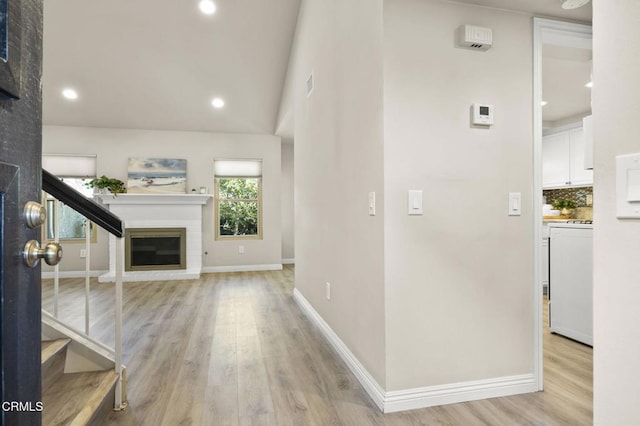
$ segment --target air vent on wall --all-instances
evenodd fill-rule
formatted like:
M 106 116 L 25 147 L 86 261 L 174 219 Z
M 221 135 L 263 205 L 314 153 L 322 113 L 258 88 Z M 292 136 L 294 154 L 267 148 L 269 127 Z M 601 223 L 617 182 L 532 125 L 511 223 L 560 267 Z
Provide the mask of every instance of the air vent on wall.
M 458 41 L 458 45 L 469 49 L 487 51 L 492 45 L 492 29 L 468 25 L 463 25 L 459 28 Z
M 312 72 L 307 79 L 306 83 L 307 93 L 307 97 L 309 97 L 313 91 L 314 87 L 313 72 Z

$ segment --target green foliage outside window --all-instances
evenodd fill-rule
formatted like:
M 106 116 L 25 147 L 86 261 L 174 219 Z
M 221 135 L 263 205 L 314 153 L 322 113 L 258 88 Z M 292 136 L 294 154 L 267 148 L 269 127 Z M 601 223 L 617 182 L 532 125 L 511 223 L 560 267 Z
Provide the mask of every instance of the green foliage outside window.
M 259 236 L 260 206 L 260 178 L 218 178 L 218 198 L 219 236 Z

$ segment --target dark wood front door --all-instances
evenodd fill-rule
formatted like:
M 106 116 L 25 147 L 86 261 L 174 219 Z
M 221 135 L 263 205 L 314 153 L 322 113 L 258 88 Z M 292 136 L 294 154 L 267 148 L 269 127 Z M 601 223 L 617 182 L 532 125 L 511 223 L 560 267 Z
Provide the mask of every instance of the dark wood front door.
M 2 425 L 37 425 L 41 423 L 41 381 L 40 377 L 41 311 L 40 267 L 30 268 L 23 263 L 21 251 L 28 240 L 40 240 L 40 228 L 30 229 L 23 218 L 23 210 L 27 201 L 40 201 L 41 175 L 41 145 L 42 123 L 41 115 L 42 9 L 42 0 L 9 0 L 5 3 L 7 11 L 0 7 L 0 12 L 5 14 L 0 21 L 4 31 L 0 31 L 0 45 L 7 45 L 6 58 L 0 58 L 0 233 L 1 255 L 0 259 L 1 323 L 0 329 L 2 388 Z

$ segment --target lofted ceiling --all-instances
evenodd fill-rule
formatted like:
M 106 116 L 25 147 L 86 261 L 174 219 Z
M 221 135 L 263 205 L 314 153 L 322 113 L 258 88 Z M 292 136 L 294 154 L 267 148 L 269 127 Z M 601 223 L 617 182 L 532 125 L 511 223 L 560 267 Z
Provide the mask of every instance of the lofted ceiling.
M 206 17 L 198 9 L 198 0 L 158 0 L 154 1 L 120 0 L 93 2 L 82 0 L 44 1 L 43 110 L 43 124 L 53 125 L 270 134 L 274 133 L 299 8 L 301 0 L 215 0 L 218 12 Z M 571 11 L 562 10 L 559 0 L 465 0 L 459 2 L 520 11 L 527 14 L 587 22 L 591 22 L 591 5 Z M 60 95 L 65 87 L 73 87 L 78 93 L 78 99 L 70 102 Z M 210 103 L 215 96 L 224 99 L 225 107 L 215 110 Z
M 125 0 L 98 1 L 66 0 L 44 2 L 43 117 L 44 124 L 79 126 L 273 134 L 297 18 L 300 0 L 214 0 L 218 11 L 209 17 L 198 10 L 198 0 L 157 0 L 153 1 Z M 78 99 L 70 103 L 61 96 L 61 91 L 69 85 L 78 91 Z M 225 100 L 224 108 L 214 109 L 210 103 L 215 96 Z

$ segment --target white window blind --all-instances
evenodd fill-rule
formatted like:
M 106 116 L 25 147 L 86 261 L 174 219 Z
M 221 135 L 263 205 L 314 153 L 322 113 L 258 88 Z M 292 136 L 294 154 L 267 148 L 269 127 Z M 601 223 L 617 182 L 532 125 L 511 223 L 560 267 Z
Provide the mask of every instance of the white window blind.
M 42 167 L 54 175 L 61 177 L 96 177 L 96 155 L 83 155 L 61 154 L 43 154 L 42 159 Z
M 214 160 L 214 172 L 216 177 L 260 177 L 262 174 L 262 160 Z

